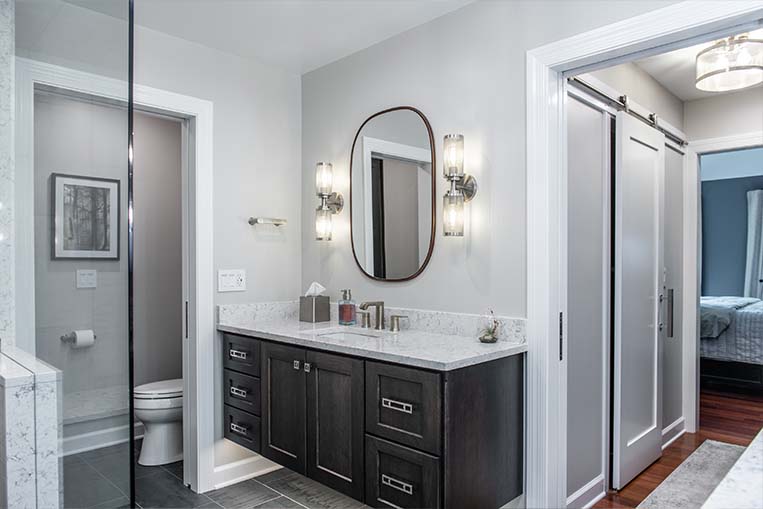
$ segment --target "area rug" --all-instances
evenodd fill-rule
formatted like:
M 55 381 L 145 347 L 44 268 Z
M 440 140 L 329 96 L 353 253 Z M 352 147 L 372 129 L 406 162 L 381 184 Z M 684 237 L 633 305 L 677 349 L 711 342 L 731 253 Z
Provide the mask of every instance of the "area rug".
M 639 504 L 637 508 L 650 509 L 695 509 L 701 507 L 713 491 L 744 451 L 745 447 L 710 440 L 706 440 L 685 460 L 643 501 Z

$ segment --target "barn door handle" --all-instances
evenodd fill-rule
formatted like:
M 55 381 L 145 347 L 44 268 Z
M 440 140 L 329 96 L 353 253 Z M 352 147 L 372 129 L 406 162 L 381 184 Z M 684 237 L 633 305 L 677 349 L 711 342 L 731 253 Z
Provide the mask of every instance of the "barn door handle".
M 667 337 L 671 338 L 674 337 L 674 289 L 668 289 L 667 310 Z

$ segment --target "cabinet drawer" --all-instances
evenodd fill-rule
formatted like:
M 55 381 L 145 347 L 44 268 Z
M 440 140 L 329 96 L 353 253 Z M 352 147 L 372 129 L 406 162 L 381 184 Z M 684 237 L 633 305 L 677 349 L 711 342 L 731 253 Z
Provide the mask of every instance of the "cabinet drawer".
M 408 368 L 366 361 L 366 429 L 369 433 L 438 455 L 440 454 L 441 436 L 441 380 L 439 374 Z
M 252 338 L 234 335 L 225 333 L 223 347 L 223 367 L 236 371 L 259 377 L 260 375 L 260 341 Z
M 224 405 L 224 437 L 255 452 L 260 452 L 260 418 L 227 405 Z
M 439 508 L 441 504 L 440 499 L 440 469 L 439 458 L 368 435 L 366 435 L 366 504 L 376 507 L 419 508 Z
M 260 415 L 260 401 L 261 395 L 259 378 L 254 377 L 226 369 L 224 371 L 224 400 L 225 404 L 230 405 L 239 409 L 255 415 Z

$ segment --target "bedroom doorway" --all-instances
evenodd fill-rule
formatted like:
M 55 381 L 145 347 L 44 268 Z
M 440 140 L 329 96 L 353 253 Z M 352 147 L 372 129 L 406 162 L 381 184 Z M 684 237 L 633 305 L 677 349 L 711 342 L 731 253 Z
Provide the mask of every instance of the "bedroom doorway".
M 676 466 L 677 451 L 682 460 L 708 439 L 746 446 L 763 425 L 761 392 L 739 396 L 704 387 L 700 393 L 699 313 L 701 289 L 701 189 L 700 168 L 724 151 L 740 157 L 744 149 L 758 147 L 763 156 L 763 87 L 725 93 L 697 93 L 693 73 L 694 57 L 708 42 L 568 78 L 566 91 L 567 153 L 567 328 L 565 357 L 567 362 L 567 507 L 587 506 L 611 490 L 597 507 L 608 507 L 614 500 L 636 505 L 657 485 L 646 486 Z M 763 329 L 752 333 L 745 350 L 750 360 L 762 354 Z M 633 173 L 627 174 L 627 144 L 630 140 L 638 144 Z M 624 118 L 647 133 L 640 138 L 627 129 Z M 649 194 L 636 186 L 654 173 Z M 746 377 L 754 380 L 758 366 L 748 362 Z M 745 197 L 743 227 L 747 236 L 747 202 Z M 756 157 L 752 164 L 763 174 L 763 162 Z M 625 265 L 636 260 L 640 272 Z M 653 203 L 660 202 L 660 214 L 654 214 Z M 739 257 L 746 264 L 746 243 Z M 763 252 L 763 241 L 758 249 L 751 248 L 752 254 Z M 759 253 L 750 266 L 760 266 Z M 699 430 L 700 407 L 704 422 Z
M 701 255 L 699 263 L 700 285 L 700 391 L 716 394 L 763 394 L 763 293 L 763 146 L 699 154 Z M 700 405 L 700 422 L 711 416 L 703 415 L 704 407 Z

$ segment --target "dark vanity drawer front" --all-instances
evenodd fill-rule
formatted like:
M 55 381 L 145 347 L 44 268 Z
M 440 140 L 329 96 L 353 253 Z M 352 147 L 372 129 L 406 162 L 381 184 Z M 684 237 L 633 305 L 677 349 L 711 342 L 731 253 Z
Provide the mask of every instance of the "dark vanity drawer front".
M 225 368 L 255 376 L 260 376 L 260 341 L 256 339 L 229 334 L 224 334 L 223 355 L 223 364 Z
M 419 449 L 439 455 L 441 442 L 441 383 L 439 374 L 408 368 L 366 361 L 366 430 L 371 433 Z
M 420 508 L 439 508 L 441 504 L 440 499 L 440 467 L 439 458 L 368 435 L 366 439 L 366 504 L 376 507 Z
M 224 403 L 256 415 L 260 416 L 260 402 L 261 394 L 260 379 L 247 375 L 226 369 L 224 371 Z
M 224 405 L 224 437 L 255 452 L 260 452 L 260 418 L 232 407 Z

